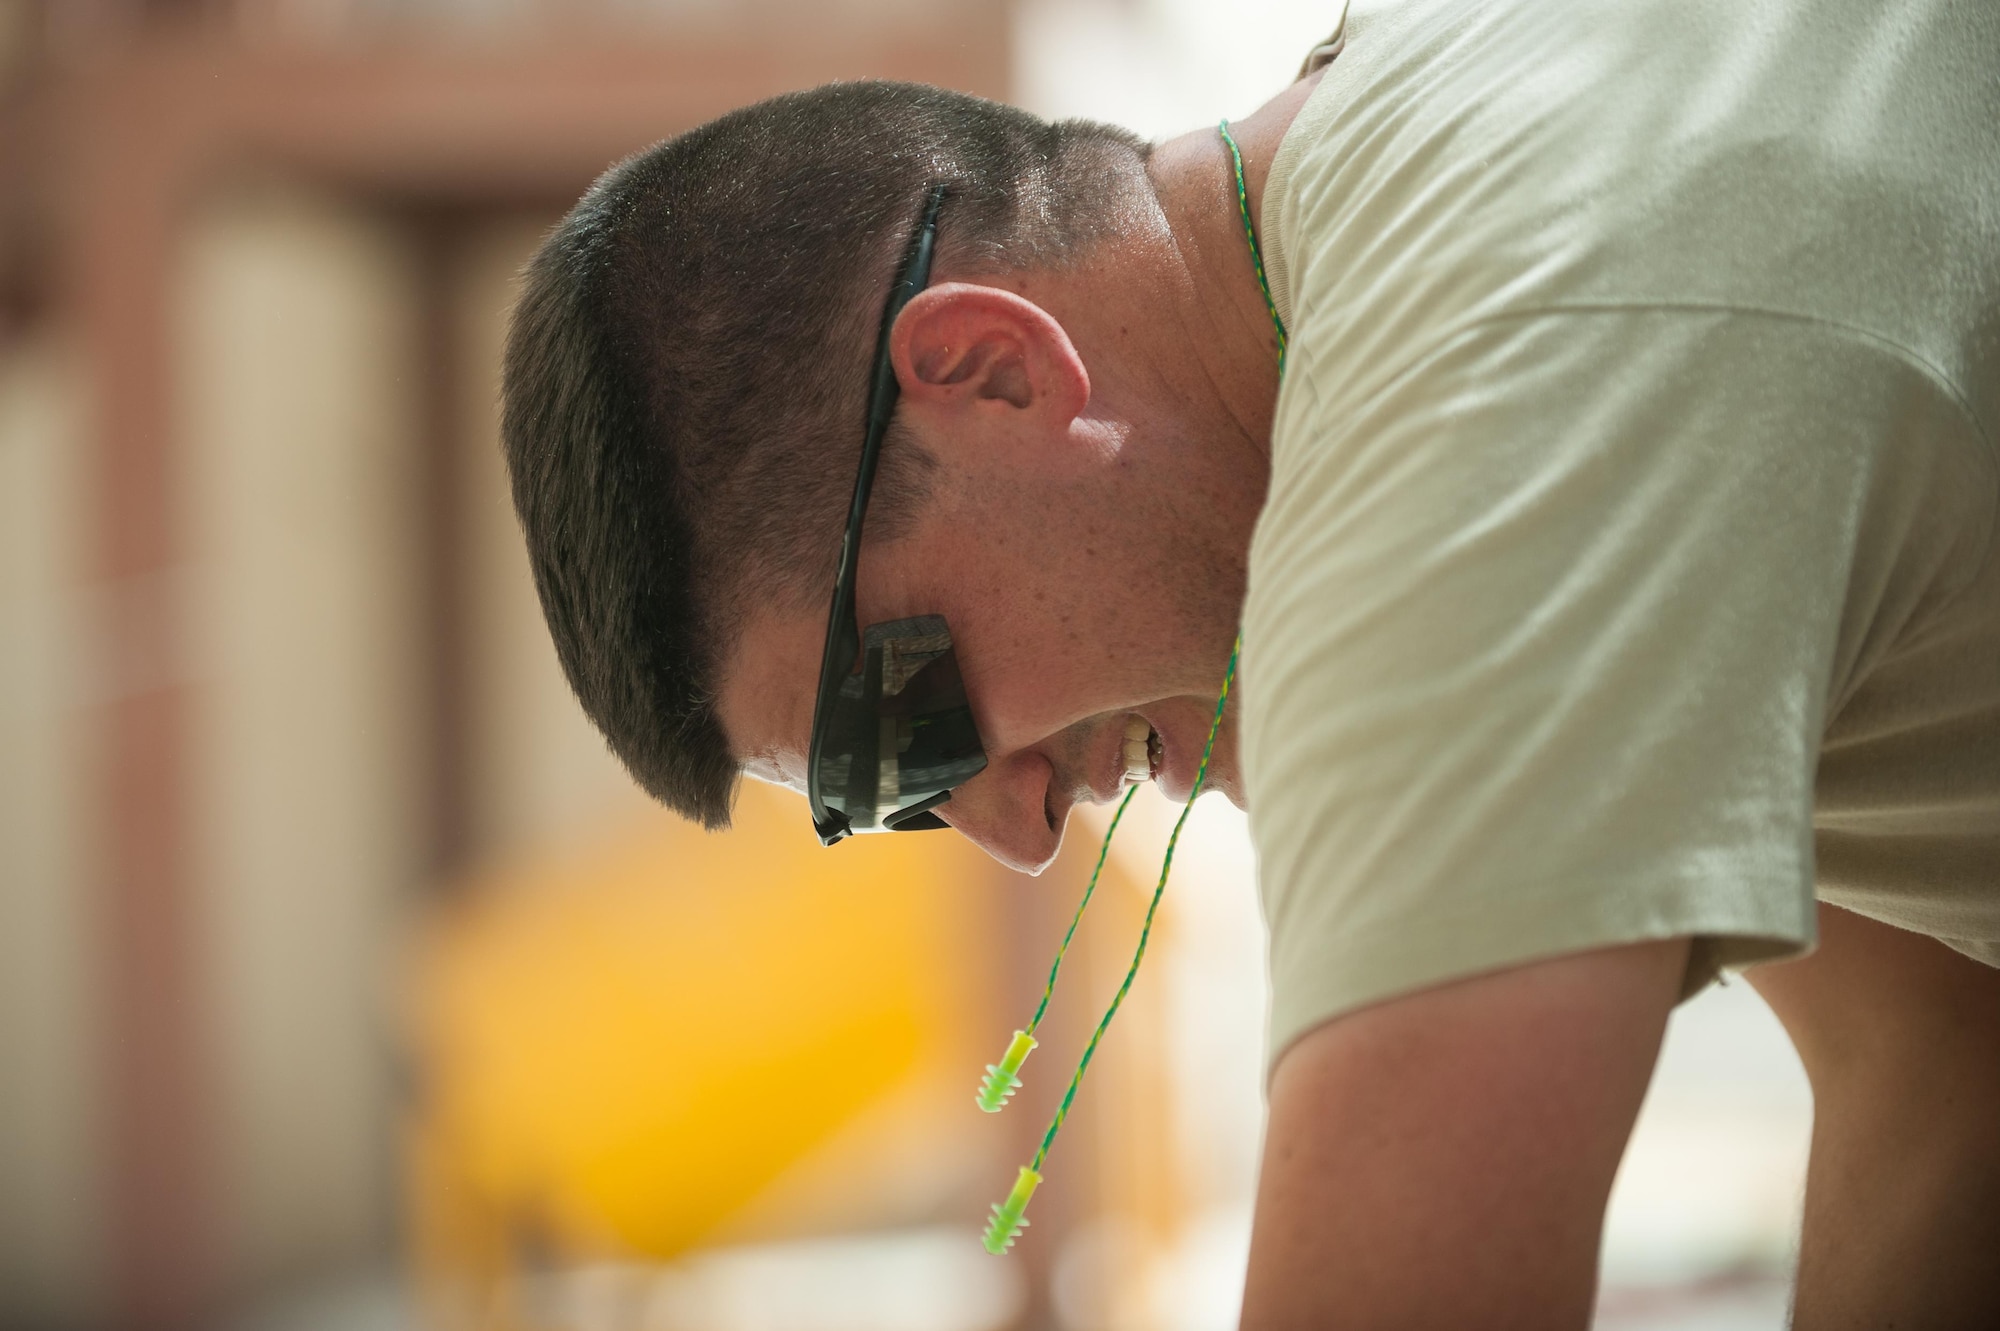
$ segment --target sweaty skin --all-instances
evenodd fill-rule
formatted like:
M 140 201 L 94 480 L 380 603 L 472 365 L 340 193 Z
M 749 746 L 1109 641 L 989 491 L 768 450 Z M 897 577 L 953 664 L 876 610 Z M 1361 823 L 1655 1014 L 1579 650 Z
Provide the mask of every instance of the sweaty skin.
M 933 285 L 910 302 L 891 333 L 902 423 L 936 460 L 933 495 L 896 543 L 863 542 L 857 597 L 861 624 L 932 612 L 947 617 L 990 764 L 937 812 L 1001 861 L 1032 873 L 1053 861 L 1072 806 L 1116 797 L 1125 780 L 1124 736 L 1143 723 L 1160 751 L 1158 781 L 1170 798 L 1187 796 L 1242 606 L 1249 539 L 1266 494 L 1276 379 L 1274 336 L 1249 264 L 1226 151 L 1211 127 L 1158 146 L 1149 167 L 1159 206 L 1071 270 L 968 281 L 952 272 L 947 234 Z M 1295 1042 L 1276 1063 L 1244 1313 L 1244 1328 L 1587 1326 L 1605 1201 L 1687 962 L 1684 938 L 1553 958 L 1388 1001 L 1330 1021 Z M 2000 976 L 1926 940 L 1828 910 L 1821 953 L 1753 976 L 1800 1046 L 1818 1098 L 1797 1326 L 2000 1326 L 2000 1245 L 1987 1242 L 2000 1201 Z M 826 605 L 812 598 L 752 614 L 726 658 L 717 708 L 733 750 L 750 776 L 802 789 Z M 1232 127 L 1244 156 L 1253 213 L 1280 139 L 1313 85 L 1307 80 Z M 1224 720 L 1209 783 L 1243 804 L 1234 721 Z

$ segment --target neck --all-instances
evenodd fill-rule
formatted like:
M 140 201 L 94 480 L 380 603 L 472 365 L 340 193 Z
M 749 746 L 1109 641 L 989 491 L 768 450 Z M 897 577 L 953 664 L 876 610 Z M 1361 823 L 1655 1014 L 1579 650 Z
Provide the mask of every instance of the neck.
M 1211 125 L 1156 146 L 1148 167 L 1168 228 L 1180 297 L 1174 310 L 1177 334 L 1247 443 L 1268 463 L 1270 436 L 1278 386 L 1276 335 L 1256 278 L 1237 194 L 1233 161 L 1217 130 Z M 1252 225 L 1263 242 L 1262 195 L 1280 142 L 1317 82 L 1317 75 L 1292 85 L 1252 115 L 1229 126 L 1242 155 Z

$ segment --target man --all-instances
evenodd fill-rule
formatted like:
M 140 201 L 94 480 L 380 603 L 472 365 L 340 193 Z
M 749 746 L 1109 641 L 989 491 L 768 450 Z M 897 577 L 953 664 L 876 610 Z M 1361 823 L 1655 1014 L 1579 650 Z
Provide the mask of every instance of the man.
M 1234 128 L 1245 179 L 1214 129 L 1149 148 L 1099 125 L 1055 124 L 928 88 L 841 85 L 745 108 L 614 167 L 551 237 L 530 269 L 508 352 L 506 442 L 540 593 L 570 681 L 636 779 L 673 808 L 719 827 L 738 772 L 807 789 L 823 836 L 886 820 L 941 821 L 1030 872 L 1054 858 L 1071 807 L 1121 790 L 1127 728 L 1145 739 L 1144 774 L 1186 798 L 1238 627 L 1243 664 L 1208 780 L 1249 810 L 1273 948 L 1271 1112 L 1244 1316 L 1246 1327 L 1585 1325 L 1605 1200 L 1672 1006 L 1728 966 L 1746 967 L 1799 1046 L 1818 1104 L 1795 1310 L 1798 1326 L 2000 1326 L 2000 114 L 2000 11 L 1981 3 L 1403 3 L 1349 21 L 1300 82 Z M 977 728 L 972 766 L 916 786 L 866 727 L 911 724 L 886 701 L 897 632 L 947 671 L 925 718 Z M 841 562 L 867 407 L 898 392 L 852 562 Z M 1270 276 L 1267 311 L 1245 218 Z

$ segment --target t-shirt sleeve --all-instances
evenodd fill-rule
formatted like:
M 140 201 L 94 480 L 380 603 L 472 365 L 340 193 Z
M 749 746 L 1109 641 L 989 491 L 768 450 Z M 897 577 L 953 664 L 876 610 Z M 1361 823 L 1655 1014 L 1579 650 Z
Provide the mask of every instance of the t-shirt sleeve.
M 1466 331 L 1360 402 L 1341 397 L 1341 367 L 1313 365 L 1303 336 L 1278 408 L 1272 493 L 1253 542 L 1244 632 L 1244 765 L 1272 951 L 1272 1055 L 1328 1017 L 1417 988 L 1561 953 L 1677 935 L 1697 938 L 1690 993 L 1719 967 L 1798 952 L 1814 940 L 1812 787 L 1828 700 L 1839 692 L 1841 625 L 1870 485 L 1909 407 L 1910 369 L 1859 336 L 1773 315 L 1621 308 L 1499 319 Z

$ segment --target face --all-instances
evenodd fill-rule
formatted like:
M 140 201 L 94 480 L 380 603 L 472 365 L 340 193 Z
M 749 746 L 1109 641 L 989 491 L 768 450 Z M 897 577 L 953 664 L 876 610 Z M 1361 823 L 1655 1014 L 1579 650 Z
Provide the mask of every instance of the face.
M 1069 811 L 1079 802 L 1116 800 L 1130 779 L 1155 779 L 1170 798 L 1186 799 L 1199 766 L 1240 611 L 1248 536 L 1263 495 L 1263 476 L 1210 441 L 1208 424 L 1150 383 L 1123 393 L 1103 375 L 1094 386 L 1068 329 L 1019 293 L 947 283 L 914 298 L 892 332 L 892 359 L 903 387 L 899 418 L 935 460 L 930 497 L 894 543 L 863 543 L 856 589 L 860 626 L 922 614 L 945 616 L 989 764 L 934 812 L 1006 864 L 1037 873 L 1055 858 Z M 827 610 L 816 595 L 811 605 L 767 606 L 745 621 L 725 660 L 716 707 L 733 752 L 750 776 L 803 790 Z M 1218 736 L 1207 783 L 1240 802 L 1232 711 Z M 830 556 L 841 532 L 827 532 Z

